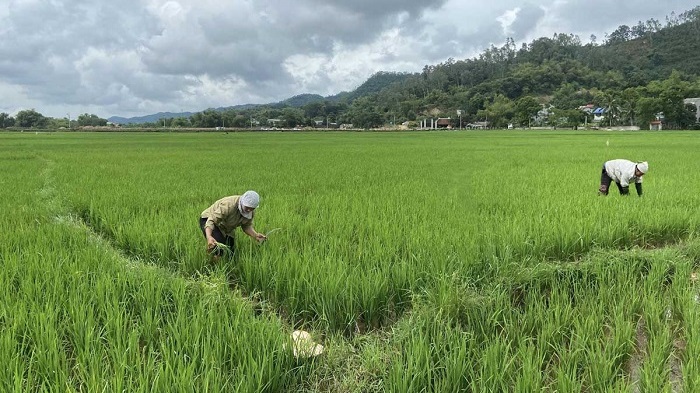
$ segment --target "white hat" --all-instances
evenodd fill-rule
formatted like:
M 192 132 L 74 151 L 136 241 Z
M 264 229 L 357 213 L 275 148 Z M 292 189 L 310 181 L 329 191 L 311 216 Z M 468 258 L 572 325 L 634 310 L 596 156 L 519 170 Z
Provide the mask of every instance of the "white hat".
M 253 208 L 257 208 L 259 204 L 260 198 L 257 192 L 250 190 L 248 191 L 247 191 L 241 196 L 240 201 L 242 205 L 248 207 Z
M 646 174 L 648 171 L 648 162 L 645 161 L 637 164 L 637 169 L 644 174 Z

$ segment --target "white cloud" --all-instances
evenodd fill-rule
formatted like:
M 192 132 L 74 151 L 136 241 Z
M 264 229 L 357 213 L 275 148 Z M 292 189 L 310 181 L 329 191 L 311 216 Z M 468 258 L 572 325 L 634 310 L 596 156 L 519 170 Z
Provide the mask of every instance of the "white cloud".
M 503 34 L 510 37 L 513 33 L 511 27 L 517 18 L 520 8 L 515 8 L 510 10 L 506 10 L 503 14 L 495 19 L 501 24 L 503 30 Z

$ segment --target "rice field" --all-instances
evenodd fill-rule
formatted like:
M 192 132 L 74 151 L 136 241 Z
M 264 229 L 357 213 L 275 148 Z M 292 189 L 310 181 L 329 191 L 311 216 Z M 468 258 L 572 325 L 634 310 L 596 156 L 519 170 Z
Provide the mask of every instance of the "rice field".
M 575 391 L 700 391 L 700 285 L 696 274 L 700 260 L 700 161 L 700 137 L 694 132 L 593 132 L 455 131 L 386 133 L 0 133 L 0 203 L 3 213 L 0 231 L 0 391 L 257 392 L 332 392 Z M 256 231 L 272 234 L 260 245 L 237 230 L 235 255 L 215 262 L 208 257 L 198 223 L 199 214 L 217 199 L 253 188 L 263 197 L 255 219 Z M 602 163 L 615 157 L 650 161 L 650 170 L 644 181 L 644 196 L 596 196 Z M 296 329 L 308 330 L 326 351 L 310 359 L 294 357 L 289 334 Z

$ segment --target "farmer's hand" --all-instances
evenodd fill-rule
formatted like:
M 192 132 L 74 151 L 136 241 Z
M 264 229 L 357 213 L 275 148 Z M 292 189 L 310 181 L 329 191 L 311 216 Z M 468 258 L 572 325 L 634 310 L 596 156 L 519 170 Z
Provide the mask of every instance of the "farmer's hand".
M 256 233 L 255 238 L 257 241 L 261 243 L 267 240 L 267 236 L 261 233 Z
M 216 239 L 211 236 L 207 238 L 207 250 L 210 251 L 214 249 L 216 247 L 217 243 Z

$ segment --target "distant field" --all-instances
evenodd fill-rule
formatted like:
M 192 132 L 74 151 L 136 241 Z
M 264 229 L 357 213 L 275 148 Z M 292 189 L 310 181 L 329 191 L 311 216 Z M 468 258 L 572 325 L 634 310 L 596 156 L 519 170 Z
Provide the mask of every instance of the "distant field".
M 700 285 L 694 278 L 700 259 L 700 160 L 700 135 L 696 132 L 648 132 L 454 131 L 386 133 L 0 133 L 0 206 L 4 213 L 0 226 L 0 364 L 0 391 L 380 391 L 403 392 L 438 391 L 697 391 L 700 381 Z M 199 213 L 220 197 L 257 190 L 263 198 L 254 225 L 261 233 L 279 228 L 260 246 L 238 231 L 236 256 L 216 264 L 209 262 L 197 223 Z M 608 198 L 596 196 L 602 162 L 613 157 L 650 161 L 650 170 L 644 181 L 644 198 L 618 196 L 615 187 Z M 326 346 L 326 354 L 312 360 L 296 360 L 289 349 L 288 334 L 297 327 L 308 330 Z

